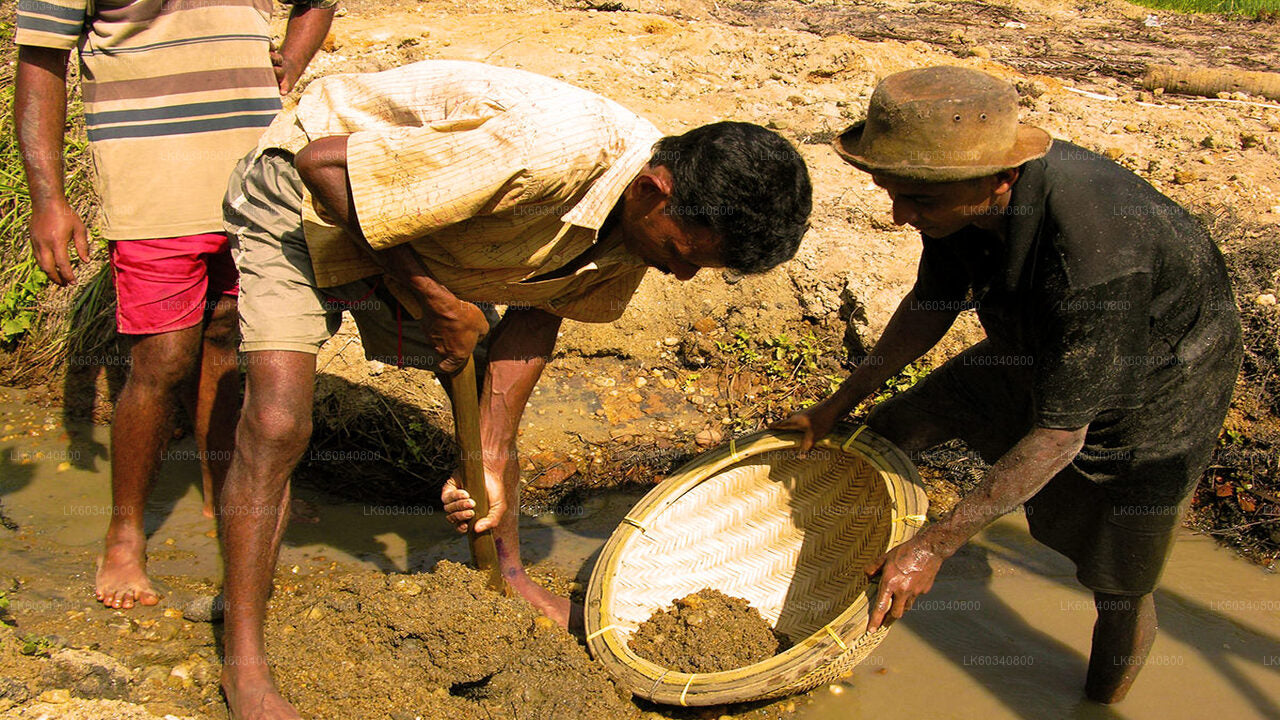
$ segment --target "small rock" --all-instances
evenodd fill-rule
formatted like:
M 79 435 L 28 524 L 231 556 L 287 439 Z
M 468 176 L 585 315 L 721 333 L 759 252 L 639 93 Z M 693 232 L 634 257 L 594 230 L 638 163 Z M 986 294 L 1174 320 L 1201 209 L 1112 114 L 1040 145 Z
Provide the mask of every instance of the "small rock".
M 1141 129 L 1138 125 L 1131 123 L 1124 125 L 1124 131 L 1132 133 L 1140 132 Z
M 642 394 L 636 392 L 632 392 L 627 395 L 628 402 L 637 403 L 641 403 L 644 399 Z
M 767 121 L 766 126 L 768 128 L 778 130 L 784 130 L 790 128 L 790 123 L 787 119 L 775 118 Z
M 193 622 L 221 622 L 225 609 L 223 595 L 203 595 L 195 598 L 186 604 L 182 611 L 182 617 Z
M 1255 300 L 1256 304 L 1263 306 L 1275 306 L 1277 303 L 1277 298 L 1275 294 L 1267 293 L 1258 295 Z
M 645 387 L 648 383 L 647 378 L 641 376 L 635 378 L 634 383 L 635 387 L 640 388 Z
M 667 336 L 663 341 L 663 345 L 670 347 L 674 347 L 680 344 L 680 340 L 675 337 Z
M 693 324 L 693 329 L 699 332 L 706 333 L 713 332 L 718 326 L 715 320 L 708 316 L 704 316 Z
M 1109 147 L 1103 151 L 1104 156 L 1113 161 L 1119 160 L 1124 155 L 1124 151 L 1122 149 L 1115 147 Z
M 1250 149 L 1259 145 L 1262 142 L 1258 136 L 1251 134 L 1242 134 L 1240 137 L 1240 144 L 1242 149 Z
M 71 701 L 71 695 L 69 690 L 65 689 L 53 689 L 42 692 L 37 699 L 42 702 L 53 704 L 65 704 Z
M 393 582 L 393 589 L 400 594 L 412 597 L 420 595 L 422 591 L 421 585 L 406 578 L 399 578 Z
M 386 365 L 380 361 L 374 360 L 370 360 L 368 363 L 368 374 L 371 376 L 379 376 L 385 371 Z
M 534 618 L 533 624 L 536 631 L 551 631 L 556 627 L 556 623 L 548 617 L 541 615 Z
M 10 701 L 16 704 L 24 703 L 31 698 L 31 691 L 26 684 L 14 678 L 4 676 L 0 676 L 0 699 Z
M 597 376 L 593 381 L 596 386 L 606 388 L 614 387 L 616 385 L 616 381 L 614 378 L 605 376 Z
M 75 649 L 62 649 L 49 657 L 55 669 L 53 682 L 73 689 L 80 695 L 113 699 L 122 699 L 128 695 L 128 687 L 133 678 L 132 671 L 114 658 L 101 652 Z
M 985 59 L 990 59 L 992 56 L 992 52 L 989 48 L 979 45 L 970 49 L 969 52 L 970 56 Z
M 695 442 L 699 448 L 708 448 L 716 446 L 720 444 L 723 438 L 723 434 L 719 429 L 711 427 L 700 431 L 695 435 Z
M 1173 183 L 1180 185 L 1184 185 L 1196 182 L 1198 178 L 1194 172 L 1186 171 L 1175 171 L 1173 178 Z

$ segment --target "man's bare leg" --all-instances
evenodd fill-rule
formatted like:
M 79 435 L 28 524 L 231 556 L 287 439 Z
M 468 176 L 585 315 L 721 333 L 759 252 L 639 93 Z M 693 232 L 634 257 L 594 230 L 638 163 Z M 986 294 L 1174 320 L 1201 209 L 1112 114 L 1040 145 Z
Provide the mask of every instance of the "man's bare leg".
M 198 358 L 201 328 L 197 326 L 173 332 L 135 337 L 130 350 L 131 370 L 116 405 L 111 429 L 112 512 L 95 580 L 95 596 L 107 607 L 129 609 L 135 604 L 154 605 L 160 600 L 146 574 L 146 538 L 144 524 L 145 505 L 161 461 L 161 455 L 171 435 L 171 412 L 184 383 L 188 382 Z
M 237 344 L 239 327 L 235 295 L 223 295 L 216 303 L 204 330 L 198 383 L 192 383 L 193 397 L 189 396 L 187 407 L 193 421 L 202 474 L 203 512 L 206 517 L 214 518 L 214 509 L 230 464 L 240 407 Z
M 225 570 L 223 588 L 225 600 L 223 688 L 232 716 L 240 720 L 285 720 L 301 717 L 280 695 L 272 680 L 265 649 L 263 626 L 281 539 L 288 519 L 290 474 L 306 448 L 310 433 L 316 356 L 308 353 L 281 351 L 259 351 L 246 354 L 247 380 L 244 408 L 237 427 L 234 455 L 219 500 L 219 524 Z
M 1125 697 L 1143 666 L 1156 636 L 1157 622 L 1153 595 L 1130 596 L 1095 593 L 1095 605 L 1098 611 L 1098 618 L 1094 628 L 1091 653 L 1086 682 L 1086 695 L 1091 701 L 1107 704 L 1118 702 Z
M 552 353 L 561 320 L 540 310 L 510 308 L 491 334 L 488 352 L 488 366 L 480 393 L 482 443 L 487 453 L 497 453 L 497 457 L 486 457 L 487 475 L 491 513 L 498 513 L 497 524 L 491 529 L 495 542 L 500 569 L 509 587 L 543 614 L 567 629 L 576 618 L 569 600 L 547 591 L 528 577 L 521 560 L 519 540 L 519 471 L 514 440 L 523 411 L 535 384 Z M 451 479 L 441 494 L 449 520 L 463 532 L 474 518 L 474 502 L 465 491 L 458 490 Z M 450 383 L 441 381 L 447 389 Z

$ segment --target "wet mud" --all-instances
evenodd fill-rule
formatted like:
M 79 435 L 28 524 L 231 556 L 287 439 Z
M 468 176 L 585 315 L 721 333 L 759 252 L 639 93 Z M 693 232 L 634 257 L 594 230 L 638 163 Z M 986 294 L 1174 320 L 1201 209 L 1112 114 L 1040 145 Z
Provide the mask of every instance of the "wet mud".
M 629 643 L 632 652 L 661 666 L 688 673 L 710 673 L 736 669 L 766 660 L 791 646 L 789 639 L 775 632 L 755 607 L 750 606 L 747 600 L 726 595 L 714 589 L 707 588 L 676 600 L 671 608 L 658 611 L 638 627 Z

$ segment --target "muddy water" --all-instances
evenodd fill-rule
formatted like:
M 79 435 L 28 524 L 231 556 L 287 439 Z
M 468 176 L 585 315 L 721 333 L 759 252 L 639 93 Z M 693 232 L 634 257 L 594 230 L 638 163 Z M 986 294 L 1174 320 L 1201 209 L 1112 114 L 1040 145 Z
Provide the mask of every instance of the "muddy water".
M 795 716 L 805 720 L 858 717 L 963 718 L 1280 718 L 1280 579 L 1216 546 L 1211 539 L 1186 533 L 1180 538 L 1157 598 L 1161 629 L 1147 666 L 1128 700 L 1112 709 L 1080 701 L 1093 615 L 1091 599 L 1074 581 L 1071 564 L 1030 540 L 1024 519 L 1016 513 L 994 524 L 947 564 L 934 588 L 846 681 L 815 691 Z M 20 403 L 19 395 L 0 395 L 0 495 L 6 520 L 18 529 L 0 531 L 0 563 L 5 575 L 24 578 L 23 601 L 89 597 L 93 564 L 109 506 L 107 431 L 102 427 L 65 428 L 56 414 Z M 304 575 L 332 563 L 391 572 L 428 569 L 440 558 L 465 560 L 467 550 L 432 509 L 332 503 L 303 491 L 298 516 L 290 527 L 281 558 L 284 571 Z M 214 579 L 219 572 L 212 522 L 202 516 L 193 444 L 175 442 L 147 512 L 154 574 Z M 523 518 L 523 549 L 530 562 L 547 561 L 585 577 L 591 558 L 639 494 L 606 493 L 559 514 Z

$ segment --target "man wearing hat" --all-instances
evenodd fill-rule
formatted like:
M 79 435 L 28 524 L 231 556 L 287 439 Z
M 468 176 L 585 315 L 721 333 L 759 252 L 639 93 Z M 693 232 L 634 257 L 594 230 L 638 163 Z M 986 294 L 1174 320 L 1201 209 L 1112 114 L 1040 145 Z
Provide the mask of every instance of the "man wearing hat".
M 911 454 L 952 439 L 962 439 L 992 465 L 985 478 L 949 512 L 866 569 L 882 576 L 869 627 L 899 618 L 931 586 L 943 562 L 984 526 L 1024 503 L 1032 536 L 1075 561 L 1079 581 L 1093 591 L 1098 614 L 1085 689 L 1089 699 L 1107 704 L 1123 699 L 1147 656 L 1157 628 L 1152 595 L 1191 492 L 1205 468 L 1227 409 L 1242 353 L 1239 318 L 1221 255 L 1202 227 L 1185 210 L 1132 173 L 1089 151 L 1017 122 L 1017 94 L 1007 83 L 973 69 L 935 67 L 902 72 L 884 79 L 872 96 L 867 120 L 850 128 L 834 142 L 838 154 L 890 194 L 895 222 L 921 230 L 923 247 L 916 284 L 900 304 L 873 351 L 874 361 L 862 363 L 832 396 L 778 424 L 778 428 L 802 430 L 807 448 L 874 391 L 941 340 L 961 309 L 974 308 L 988 336 L 871 412 L 867 425 Z

